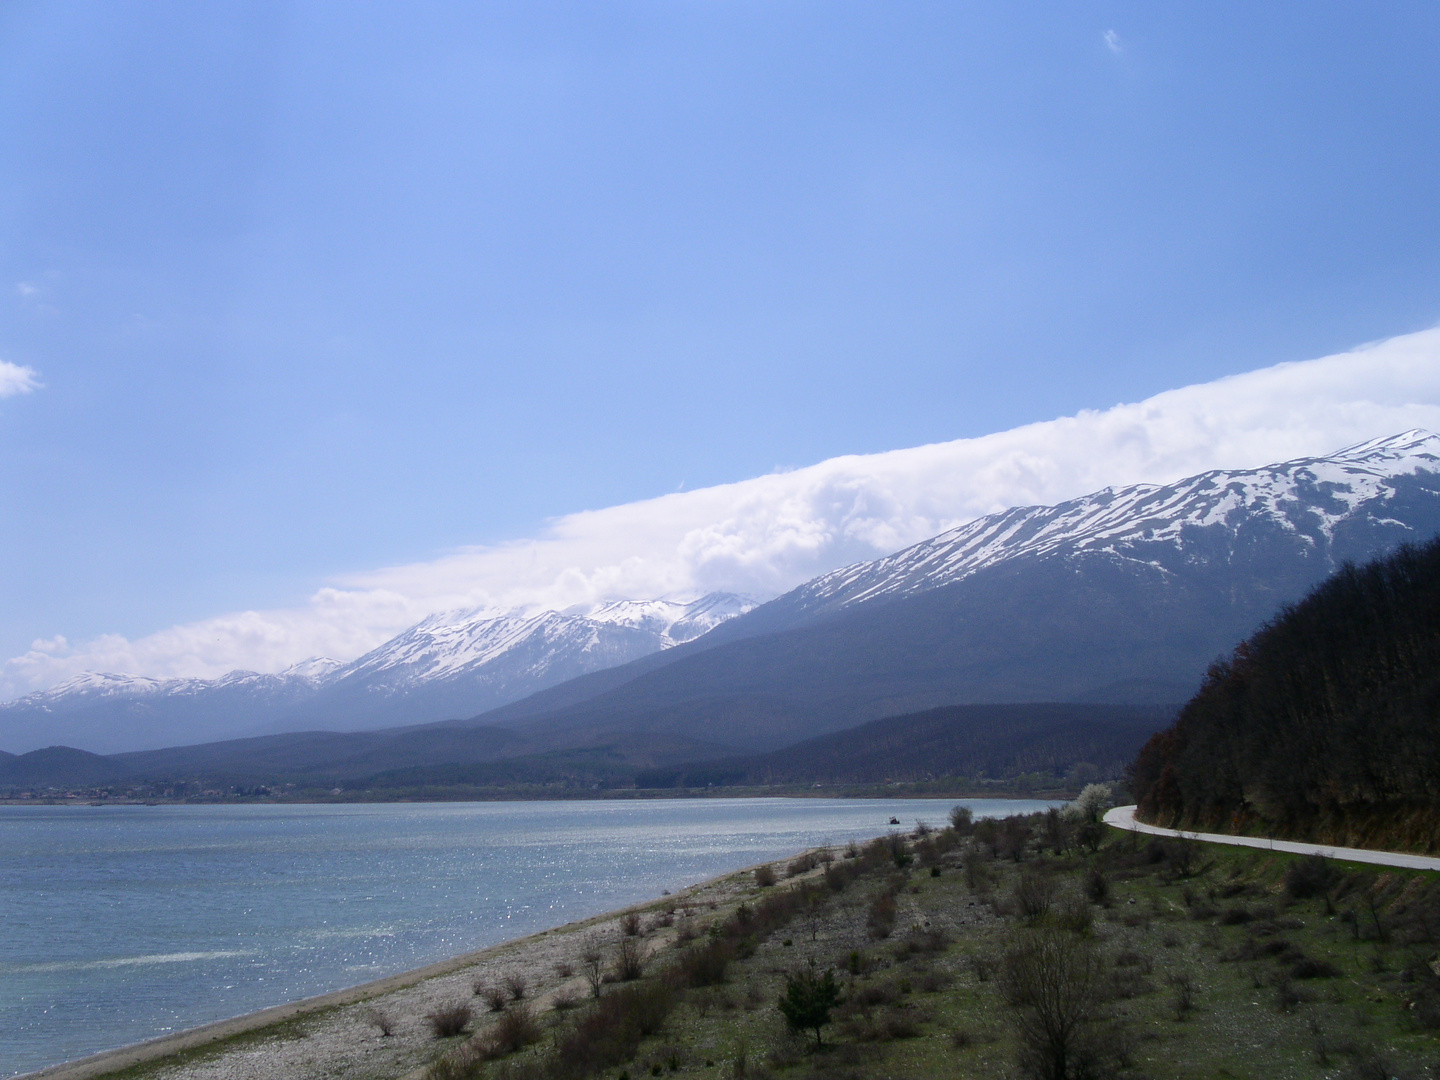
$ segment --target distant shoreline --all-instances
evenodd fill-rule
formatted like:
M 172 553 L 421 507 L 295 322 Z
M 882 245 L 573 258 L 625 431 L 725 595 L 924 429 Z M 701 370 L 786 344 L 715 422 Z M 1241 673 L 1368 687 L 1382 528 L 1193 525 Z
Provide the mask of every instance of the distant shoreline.
M 815 789 L 811 787 L 674 789 L 666 788 L 533 793 L 498 791 L 378 798 L 357 792 L 356 796 L 311 794 L 292 796 L 147 798 L 107 797 L 80 794 L 16 796 L 0 796 L 0 806 L 143 806 L 220 805 L 377 805 L 482 802 L 513 802 L 628 801 L 785 798 L 796 799 L 912 799 L 939 800 L 1010 799 L 1071 800 L 1078 794 L 1078 788 L 1059 787 L 1022 790 L 1006 787 L 931 789 L 923 784 L 898 784 L 891 786 L 872 785 Z

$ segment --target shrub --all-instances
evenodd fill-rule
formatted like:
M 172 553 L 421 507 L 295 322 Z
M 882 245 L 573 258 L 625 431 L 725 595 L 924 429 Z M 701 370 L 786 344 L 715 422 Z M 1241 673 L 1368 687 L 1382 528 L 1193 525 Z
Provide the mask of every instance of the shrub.
M 589 948 L 581 957 L 581 970 L 594 998 L 600 998 L 605 974 L 603 953 L 598 948 Z
M 491 1037 L 496 1049 L 505 1053 L 515 1052 L 538 1041 L 541 1037 L 541 1029 L 528 1004 L 521 1004 L 507 1011 L 497 1023 Z
M 1097 867 L 1092 867 L 1087 871 L 1084 881 L 1085 896 L 1094 904 L 1108 907 L 1110 899 L 1110 888 L 1109 881 L 1103 870 Z
M 1188 973 L 1181 973 L 1172 976 L 1170 981 L 1175 990 L 1172 1004 L 1176 1021 L 1182 1021 L 1194 1007 L 1194 992 L 1193 981 Z
M 672 970 L 672 977 L 682 985 L 697 988 L 721 984 L 725 981 L 727 968 L 733 956 L 734 948 L 731 942 L 722 938 L 717 938 L 701 946 L 689 949 L 682 954 Z
M 916 929 L 911 931 L 896 948 L 895 953 L 897 959 L 902 960 L 918 955 L 928 955 L 944 951 L 949 942 L 948 934 L 938 929 Z
M 1077 895 L 1067 894 L 1052 908 L 1052 918 L 1056 925 L 1077 934 L 1087 934 L 1092 930 L 1094 916 L 1091 907 Z
M 627 937 L 620 941 L 613 970 L 616 980 L 624 982 L 633 981 L 642 977 L 646 957 L 644 948 L 636 939 Z
M 382 1037 L 391 1037 L 395 1034 L 396 1026 L 394 1019 L 390 1014 L 378 1008 L 371 1008 L 367 1014 L 367 1021 L 377 1029 Z
M 512 972 L 505 977 L 504 984 L 505 989 L 511 1000 L 518 1002 L 523 999 L 528 988 L 527 980 L 521 974 Z
M 816 864 L 815 856 L 811 853 L 806 853 L 787 864 L 787 876 L 793 878 L 801 876 L 814 868 Z
M 1026 869 L 1018 877 L 1012 890 L 1012 898 L 1018 913 L 1026 919 L 1034 920 L 1044 916 L 1048 913 L 1058 893 L 1058 887 L 1053 877 L 1037 869 Z
M 1095 1031 L 1098 1006 L 1104 992 L 1105 974 L 1102 960 L 1086 940 L 1054 928 L 1044 927 L 1022 933 L 1003 961 L 1000 984 L 1003 995 L 1013 1011 L 1022 1072 L 1039 1080 L 1067 1080 L 1096 1073 L 1106 1051 Z
M 563 1076 L 578 1076 L 611 1068 L 631 1059 L 643 1038 L 660 1030 L 673 1004 L 674 996 L 666 985 L 657 982 L 637 984 L 620 989 L 602 998 L 593 1010 L 579 1017 L 567 1033 L 559 1037 L 554 1054 L 554 1072 Z
M 908 849 L 905 837 L 897 833 L 891 833 L 887 840 L 887 845 L 890 858 L 897 869 L 903 869 L 909 866 L 915 859 Z
M 1018 814 L 1009 816 L 1001 820 L 994 842 L 994 847 L 998 856 L 1008 857 L 1017 862 L 1022 861 L 1033 831 L 1032 825 L 1028 816 Z
M 641 917 L 639 913 L 631 911 L 625 914 L 620 921 L 620 927 L 621 931 L 625 936 L 634 937 L 640 935 L 641 925 Z
M 755 869 L 754 874 L 756 885 L 762 888 L 767 888 L 773 886 L 776 882 L 776 876 L 772 867 L 767 864 Z
M 503 1011 L 509 999 L 509 995 L 503 987 L 476 983 L 475 988 L 475 994 L 484 1000 L 490 1012 L 498 1013 Z
M 891 934 L 897 918 L 897 910 L 894 896 L 887 890 L 882 890 L 872 900 L 867 916 L 867 926 L 872 937 L 883 939 Z
M 472 1013 L 470 1006 L 462 1002 L 453 1002 L 438 1007 L 425 1017 L 436 1038 L 449 1038 L 463 1033 L 471 1021 Z
M 1290 965 L 1289 974 L 1292 978 L 1303 980 L 1319 978 L 1331 978 L 1340 976 L 1342 972 L 1339 968 L 1328 962 L 1304 956 L 1302 956 Z
M 956 805 L 949 812 L 950 827 L 957 833 L 965 835 L 971 832 L 973 828 L 973 812 L 968 806 Z
M 1292 863 L 1285 872 L 1283 881 L 1286 894 L 1294 899 L 1305 899 L 1327 893 L 1333 884 L 1336 876 L 1333 870 L 1323 857 L 1316 855 Z

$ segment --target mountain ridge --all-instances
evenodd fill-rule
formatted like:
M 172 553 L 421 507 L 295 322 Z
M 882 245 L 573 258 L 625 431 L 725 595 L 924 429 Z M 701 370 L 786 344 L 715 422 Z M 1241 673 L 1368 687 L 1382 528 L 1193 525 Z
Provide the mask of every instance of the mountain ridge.
M 347 665 L 325 657 L 310 658 L 274 675 L 238 670 L 215 679 L 159 678 L 111 673 L 82 673 L 50 689 L 0 705 L 0 736 L 10 748 L 33 749 L 59 742 L 81 742 L 89 749 L 114 753 L 243 736 L 338 726 L 357 731 L 468 715 L 584 673 L 622 663 L 693 640 L 712 627 L 753 607 L 755 600 L 717 591 L 692 600 L 607 601 L 585 609 L 528 613 L 477 608 L 433 614 Z M 128 739 L 108 733 L 119 724 L 141 734 Z

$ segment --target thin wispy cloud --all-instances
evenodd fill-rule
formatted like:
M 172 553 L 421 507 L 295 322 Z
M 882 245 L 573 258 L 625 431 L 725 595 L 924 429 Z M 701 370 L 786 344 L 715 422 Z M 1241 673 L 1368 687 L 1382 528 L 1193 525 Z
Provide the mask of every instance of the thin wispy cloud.
M 31 368 L 0 360 L 0 398 L 5 398 L 34 391 L 42 385 L 38 380 L 38 374 Z
M 1111 485 L 1172 480 L 1213 468 L 1247 467 L 1327 452 L 1360 441 L 1417 427 L 1440 431 L 1440 328 L 1316 360 L 1283 364 L 1122 404 L 974 438 L 868 455 L 845 455 L 803 468 L 558 518 L 534 536 L 499 545 L 459 549 L 437 559 L 336 579 L 295 608 L 229 614 L 131 640 L 111 634 L 74 646 L 57 636 L 5 664 L 0 692 L 13 697 L 85 670 L 214 677 L 237 667 L 273 671 L 314 654 L 351 659 L 432 612 L 464 608 L 564 609 L 612 598 L 694 594 L 723 588 L 768 598 L 835 567 L 882 555 L 987 513 L 1015 505 L 1052 503 Z
M 1123 46 L 1120 37 L 1116 31 L 1112 29 L 1107 29 L 1103 34 L 1103 40 L 1112 53 L 1119 55 L 1123 52 Z

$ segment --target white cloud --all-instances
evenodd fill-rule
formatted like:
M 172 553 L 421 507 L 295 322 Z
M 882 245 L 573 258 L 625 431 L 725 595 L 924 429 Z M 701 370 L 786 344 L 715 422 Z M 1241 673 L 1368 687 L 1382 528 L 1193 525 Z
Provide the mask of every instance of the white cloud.
M 764 596 L 777 594 L 823 571 L 895 550 L 965 521 L 1012 505 L 1054 502 L 1118 483 L 1167 481 L 1212 468 L 1253 466 L 1313 454 L 1415 427 L 1440 430 L 1440 328 L 1316 360 L 1284 364 L 1123 404 L 979 437 L 876 454 L 838 457 L 804 468 L 559 518 L 534 537 L 500 545 L 459 549 L 434 560 L 336 579 L 297 608 L 233 614 L 165 630 L 133 642 L 113 635 L 74 646 L 45 642 L 6 663 L 0 691 L 9 696 L 52 684 L 84 669 L 211 677 L 237 667 L 274 671 L 313 654 L 350 659 L 433 611 L 467 607 L 565 607 L 613 597 L 644 597 L 728 589 Z
M 36 372 L 31 368 L 0 360 L 0 399 L 30 392 L 40 387 Z
M 1112 29 L 1107 29 L 1103 35 L 1103 39 L 1108 48 L 1114 53 L 1118 55 L 1123 51 L 1123 46 L 1120 38 L 1117 32 Z

